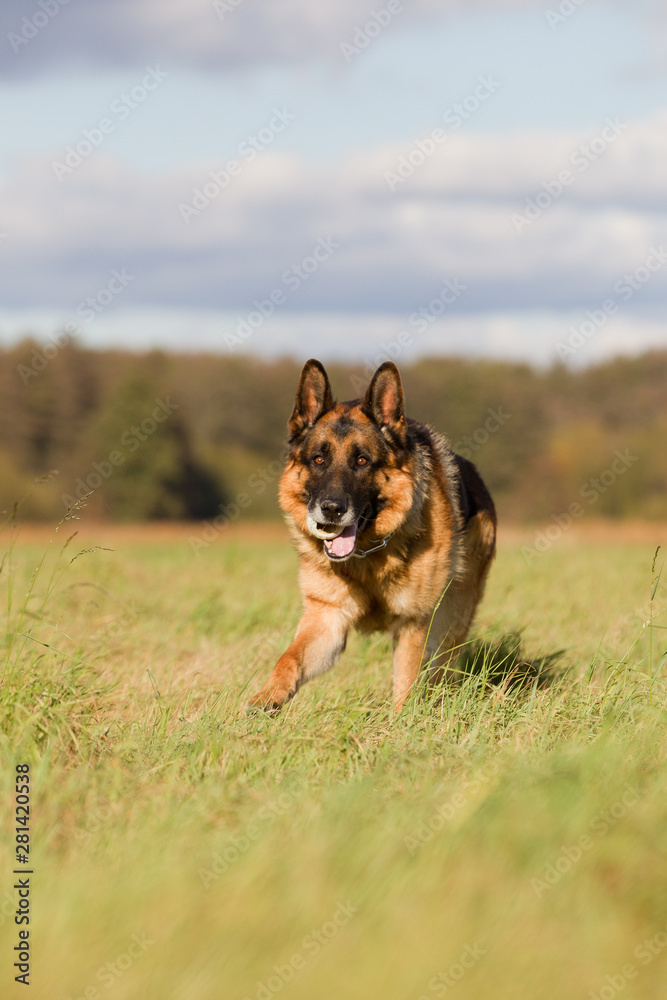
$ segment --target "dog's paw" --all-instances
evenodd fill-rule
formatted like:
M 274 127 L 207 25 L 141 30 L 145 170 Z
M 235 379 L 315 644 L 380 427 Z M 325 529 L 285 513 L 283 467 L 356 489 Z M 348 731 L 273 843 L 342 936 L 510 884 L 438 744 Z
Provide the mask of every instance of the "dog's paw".
M 282 708 L 293 696 L 295 692 L 284 692 L 274 687 L 269 687 L 263 689 L 250 699 L 246 706 L 246 712 L 250 713 L 263 712 L 270 715 L 276 715 Z

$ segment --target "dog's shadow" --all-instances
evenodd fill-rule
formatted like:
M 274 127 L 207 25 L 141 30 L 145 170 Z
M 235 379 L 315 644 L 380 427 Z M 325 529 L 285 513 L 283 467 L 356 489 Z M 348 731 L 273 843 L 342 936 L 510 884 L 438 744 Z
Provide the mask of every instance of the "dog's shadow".
M 489 688 L 503 687 L 508 692 L 550 687 L 564 673 L 561 663 L 565 650 L 560 650 L 535 658 L 524 656 L 522 636 L 520 632 L 510 632 L 495 638 L 479 638 L 466 643 L 458 659 L 454 672 L 459 683 L 475 678 Z

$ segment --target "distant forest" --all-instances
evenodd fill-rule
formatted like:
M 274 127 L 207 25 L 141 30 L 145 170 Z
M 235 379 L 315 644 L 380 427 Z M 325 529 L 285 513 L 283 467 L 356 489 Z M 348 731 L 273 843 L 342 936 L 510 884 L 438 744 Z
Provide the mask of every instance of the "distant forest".
M 268 363 L 252 357 L 86 350 L 71 341 L 60 348 L 27 340 L 0 353 L 0 508 L 9 512 L 22 497 L 21 518 L 59 520 L 69 505 L 88 492 L 88 516 L 113 520 L 186 519 L 278 517 L 276 490 L 286 431 L 301 365 L 292 359 Z M 577 372 L 559 364 L 544 372 L 522 364 L 485 360 L 431 359 L 401 366 L 408 414 L 445 432 L 456 449 L 476 462 L 495 496 L 501 516 L 510 521 L 540 521 L 565 514 L 574 504 L 604 517 L 667 519 L 667 352 L 651 352 L 635 358 L 621 358 Z M 343 400 L 359 396 L 367 379 L 361 368 L 329 365 L 335 395 Z

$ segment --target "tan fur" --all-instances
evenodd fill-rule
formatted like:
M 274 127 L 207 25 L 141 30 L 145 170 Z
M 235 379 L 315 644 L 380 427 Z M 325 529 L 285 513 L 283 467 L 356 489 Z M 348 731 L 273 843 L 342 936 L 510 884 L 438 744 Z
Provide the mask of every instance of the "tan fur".
M 412 421 L 396 423 L 397 435 L 420 432 L 421 438 L 403 450 L 392 447 L 381 466 L 374 473 L 374 488 L 385 505 L 357 543 L 363 551 L 392 533 L 386 547 L 363 558 L 351 558 L 341 564 L 331 563 L 324 551 L 322 541 L 309 533 L 306 521 L 309 471 L 294 450 L 280 479 L 279 500 L 300 557 L 299 581 L 305 608 L 293 642 L 279 660 L 264 688 L 251 700 L 251 706 L 275 711 L 290 699 L 304 682 L 331 668 L 344 647 L 350 627 L 362 632 L 387 631 L 394 635 L 394 707 L 401 710 L 423 666 L 427 664 L 430 678 L 438 681 L 449 673 L 469 631 L 495 551 L 496 519 L 493 503 L 472 463 L 460 463 L 439 434 Z M 361 442 L 374 459 L 382 443 L 366 406 L 356 403 L 335 405 L 313 422 L 310 440 L 327 441 L 335 462 L 339 450 Z M 349 438 L 338 442 L 331 428 L 343 414 L 353 423 Z M 466 520 L 460 498 L 459 480 L 472 512 Z M 401 381 L 392 364 L 387 375 Z M 383 390 L 388 408 L 396 402 Z

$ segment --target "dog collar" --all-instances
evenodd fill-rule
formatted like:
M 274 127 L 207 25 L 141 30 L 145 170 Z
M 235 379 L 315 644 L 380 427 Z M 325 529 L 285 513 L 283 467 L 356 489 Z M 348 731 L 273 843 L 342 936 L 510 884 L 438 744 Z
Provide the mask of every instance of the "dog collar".
M 353 551 L 350 555 L 359 558 L 364 558 L 370 554 L 385 548 L 388 542 L 393 535 L 393 533 L 389 533 L 376 545 L 362 552 Z

